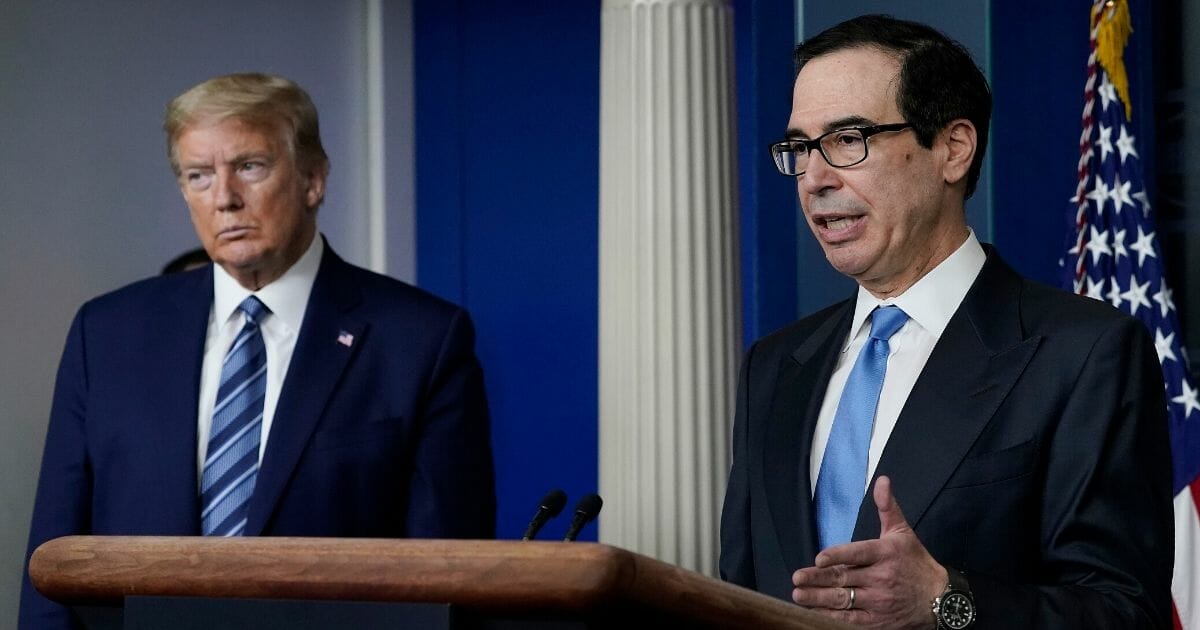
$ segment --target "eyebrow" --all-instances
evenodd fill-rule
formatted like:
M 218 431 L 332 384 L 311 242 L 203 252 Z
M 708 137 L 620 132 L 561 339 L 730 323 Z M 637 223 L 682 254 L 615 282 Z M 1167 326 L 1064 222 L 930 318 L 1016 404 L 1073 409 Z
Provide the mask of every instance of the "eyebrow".
M 225 161 L 224 164 L 235 166 L 248 161 L 261 161 L 270 165 L 276 161 L 276 157 L 269 152 L 263 152 L 251 151 L 245 153 L 239 154 L 230 159 Z M 191 162 L 181 162 L 180 169 L 209 168 L 213 168 L 213 162 L 206 160 Z
M 225 163 L 233 166 L 250 161 L 260 161 L 270 164 L 274 162 L 276 158 L 270 151 L 251 151 L 236 155 Z
M 826 124 L 819 135 L 840 129 L 859 126 L 874 125 L 875 121 L 859 115 L 852 115 L 833 120 Z M 786 133 L 786 138 L 807 139 L 807 134 L 795 127 L 789 127 Z

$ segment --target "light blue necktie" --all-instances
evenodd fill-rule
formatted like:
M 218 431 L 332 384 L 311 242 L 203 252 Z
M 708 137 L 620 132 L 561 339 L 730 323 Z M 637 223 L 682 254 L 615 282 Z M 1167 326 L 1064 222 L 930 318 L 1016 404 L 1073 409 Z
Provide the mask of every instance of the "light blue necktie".
M 864 493 L 869 451 L 875 413 L 887 366 L 890 337 L 904 325 L 908 317 L 898 306 L 880 307 L 873 312 L 870 336 L 861 351 L 849 375 L 838 406 L 820 469 L 814 497 L 820 549 L 850 542 Z
M 270 310 L 252 294 L 238 306 L 245 313 L 245 324 L 226 355 L 223 363 L 201 483 L 202 531 L 203 535 L 226 536 L 242 535 L 246 526 L 247 504 L 254 490 L 258 468 L 260 437 L 266 387 L 266 352 L 259 324 Z

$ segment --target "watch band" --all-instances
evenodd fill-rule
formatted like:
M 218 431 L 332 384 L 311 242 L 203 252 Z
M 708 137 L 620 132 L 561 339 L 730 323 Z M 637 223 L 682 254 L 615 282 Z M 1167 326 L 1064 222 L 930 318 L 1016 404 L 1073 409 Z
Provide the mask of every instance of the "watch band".
M 947 572 L 949 579 L 949 588 L 966 592 L 971 594 L 971 591 L 965 573 L 956 569 L 951 567 L 947 567 Z

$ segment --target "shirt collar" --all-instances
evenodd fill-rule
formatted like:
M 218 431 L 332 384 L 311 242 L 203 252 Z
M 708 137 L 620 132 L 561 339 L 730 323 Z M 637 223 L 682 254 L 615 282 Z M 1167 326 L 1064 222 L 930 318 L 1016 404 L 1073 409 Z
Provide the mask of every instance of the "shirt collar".
M 876 307 L 893 305 L 899 307 L 915 322 L 935 338 L 939 338 L 966 295 L 986 260 L 986 254 L 973 231 L 969 229 L 968 237 L 952 254 L 921 278 L 902 294 L 881 301 L 863 287 L 858 288 L 854 315 L 850 334 L 843 346 L 843 352 L 859 333 L 869 315 Z
M 219 265 L 214 264 L 214 296 L 213 311 L 217 325 L 222 325 L 233 317 L 242 301 L 251 294 L 257 296 L 271 311 L 275 320 L 283 324 L 292 331 L 299 331 L 313 284 L 323 256 L 323 240 L 320 234 L 314 234 L 313 240 L 302 256 L 279 278 L 255 292 L 251 292 L 243 287 Z

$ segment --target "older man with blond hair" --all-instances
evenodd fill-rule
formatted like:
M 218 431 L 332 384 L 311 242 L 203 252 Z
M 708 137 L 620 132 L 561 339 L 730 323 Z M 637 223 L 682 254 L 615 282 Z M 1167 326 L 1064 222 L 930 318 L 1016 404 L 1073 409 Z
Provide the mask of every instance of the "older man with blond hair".
M 73 320 L 58 373 L 29 542 L 29 553 L 48 539 L 70 534 L 489 538 L 494 535 L 495 497 L 487 406 L 472 325 L 466 311 L 405 283 L 347 264 L 317 232 L 317 211 L 324 198 L 330 163 L 320 140 L 317 111 L 307 93 L 288 79 L 260 74 L 235 74 L 207 80 L 170 101 L 165 121 L 169 159 L 198 237 L 213 264 L 138 282 L 85 303 Z M 21 600 L 20 628 L 67 628 L 79 625 L 71 611 L 39 595 L 26 577 Z

